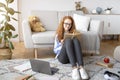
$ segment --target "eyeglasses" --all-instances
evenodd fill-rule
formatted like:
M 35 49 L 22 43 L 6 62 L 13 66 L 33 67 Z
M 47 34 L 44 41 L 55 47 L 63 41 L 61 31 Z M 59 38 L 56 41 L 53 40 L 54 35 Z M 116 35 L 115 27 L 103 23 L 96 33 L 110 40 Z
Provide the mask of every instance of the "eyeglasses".
M 68 26 L 66 25 L 71 26 L 73 25 L 70 23 L 64 23 L 64 25 Z

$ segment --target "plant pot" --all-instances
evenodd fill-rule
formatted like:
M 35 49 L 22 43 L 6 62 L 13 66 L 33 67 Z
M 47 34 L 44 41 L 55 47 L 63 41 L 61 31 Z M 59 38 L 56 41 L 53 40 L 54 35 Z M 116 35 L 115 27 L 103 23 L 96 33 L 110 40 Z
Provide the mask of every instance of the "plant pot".
M 0 60 L 5 59 L 11 59 L 12 57 L 12 51 L 11 53 L 9 49 L 0 49 Z
M 111 10 L 106 10 L 105 13 L 107 14 L 111 14 Z

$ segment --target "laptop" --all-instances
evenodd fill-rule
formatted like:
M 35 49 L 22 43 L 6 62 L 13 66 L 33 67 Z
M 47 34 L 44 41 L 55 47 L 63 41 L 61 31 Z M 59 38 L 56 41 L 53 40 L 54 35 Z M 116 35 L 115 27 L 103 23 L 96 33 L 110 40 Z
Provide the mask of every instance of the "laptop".
M 36 72 L 47 74 L 52 75 L 58 71 L 59 69 L 58 68 L 50 67 L 50 63 L 46 61 L 34 59 L 30 59 L 30 62 L 32 70 Z

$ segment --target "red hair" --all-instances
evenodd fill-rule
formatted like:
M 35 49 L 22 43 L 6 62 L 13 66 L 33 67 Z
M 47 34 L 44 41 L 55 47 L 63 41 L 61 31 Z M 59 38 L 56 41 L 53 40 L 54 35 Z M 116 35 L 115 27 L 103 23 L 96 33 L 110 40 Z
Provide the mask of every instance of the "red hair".
M 62 20 L 61 20 L 59 25 L 58 26 L 58 30 L 57 28 L 56 34 L 58 34 L 58 40 L 61 41 L 64 37 L 64 31 L 65 33 L 64 26 L 64 22 L 66 19 L 70 19 L 72 23 L 72 25 L 69 31 L 71 33 L 75 32 L 73 31 L 76 30 L 74 21 L 72 17 L 70 16 L 65 16 L 65 18 L 64 16 Z

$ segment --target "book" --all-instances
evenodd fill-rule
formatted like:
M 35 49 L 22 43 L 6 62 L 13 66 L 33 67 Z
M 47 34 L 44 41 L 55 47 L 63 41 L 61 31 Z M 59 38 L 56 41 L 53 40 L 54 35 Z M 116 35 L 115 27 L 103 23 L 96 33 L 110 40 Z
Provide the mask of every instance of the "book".
M 30 62 L 26 62 L 26 63 L 21 64 L 14 67 L 13 66 L 14 69 L 19 71 L 22 72 L 26 71 L 31 69 L 31 65 Z
M 77 33 L 65 33 L 64 38 L 64 39 L 69 38 L 73 39 L 74 37 L 78 37 L 76 38 L 80 37 L 81 33 L 79 32 L 75 32 Z

